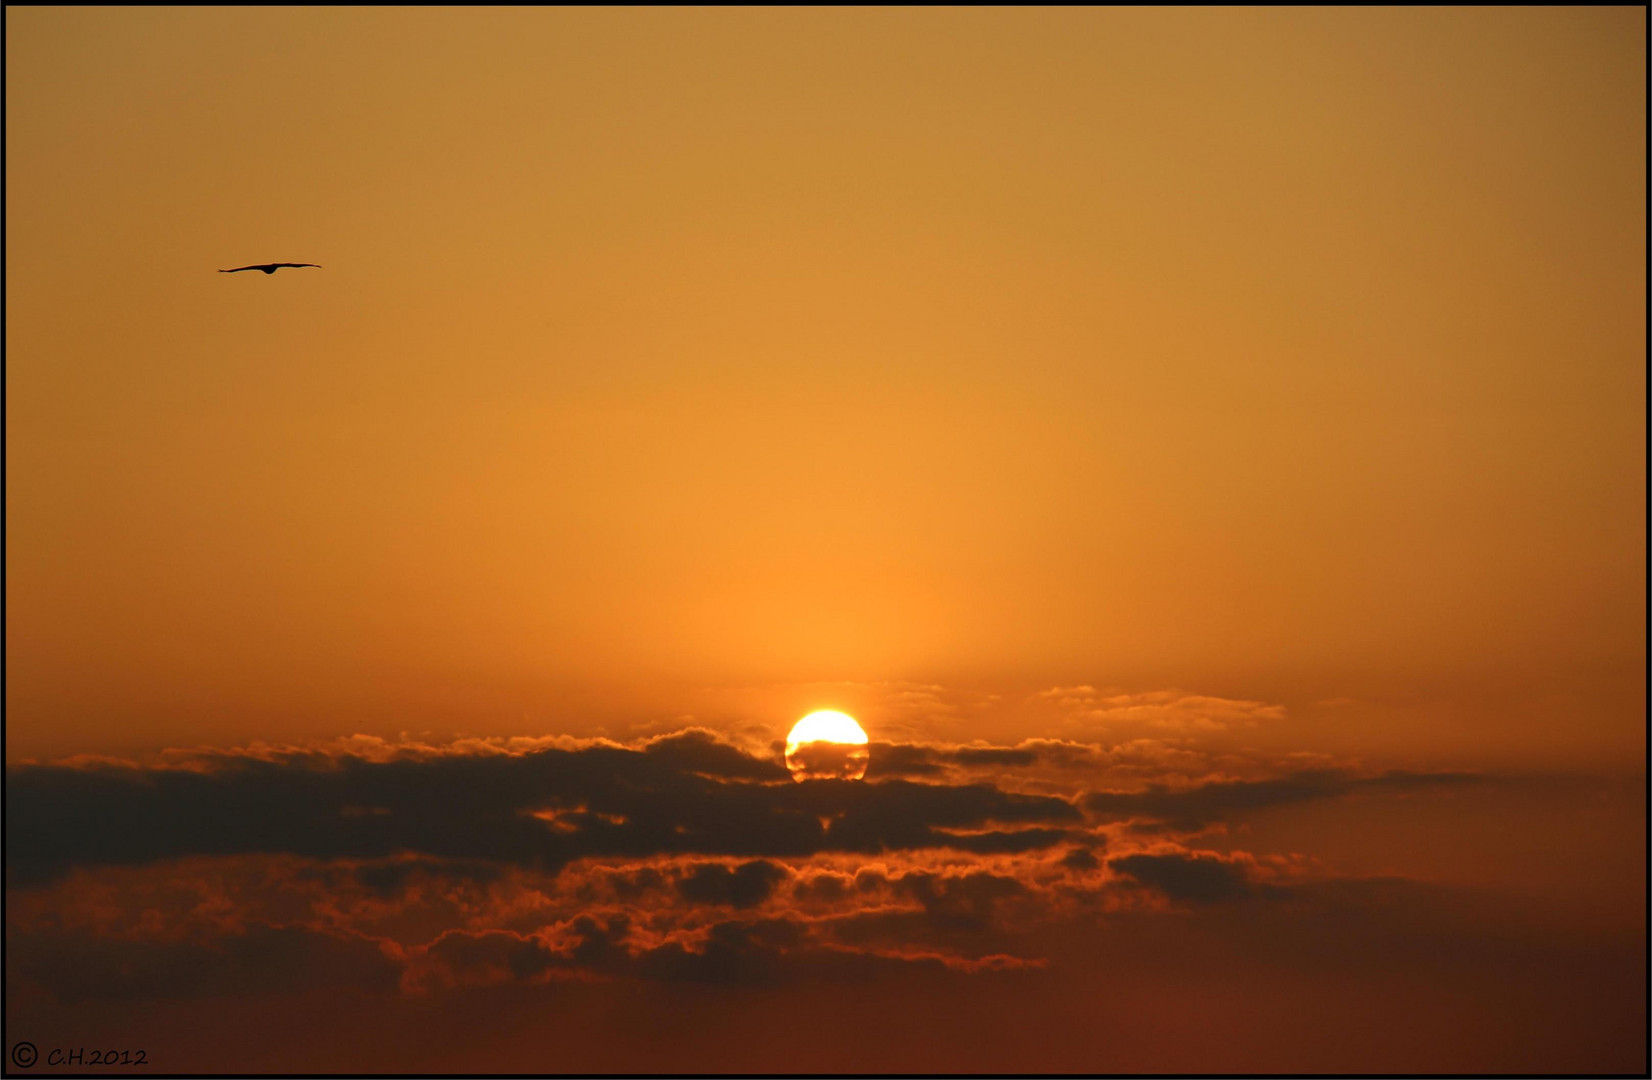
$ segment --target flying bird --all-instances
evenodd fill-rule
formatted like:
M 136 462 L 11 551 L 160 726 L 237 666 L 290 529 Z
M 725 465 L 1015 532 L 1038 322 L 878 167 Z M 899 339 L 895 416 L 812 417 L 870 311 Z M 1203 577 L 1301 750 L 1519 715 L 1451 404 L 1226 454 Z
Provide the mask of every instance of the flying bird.
M 267 274 L 272 274 L 278 269 L 284 267 L 310 267 L 321 268 L 319 264 L 289 263 L 270 263 L 244 266 L 226 270 L 219 270 L 219 272 L 230 273 L 251 270 L 259 270 Z

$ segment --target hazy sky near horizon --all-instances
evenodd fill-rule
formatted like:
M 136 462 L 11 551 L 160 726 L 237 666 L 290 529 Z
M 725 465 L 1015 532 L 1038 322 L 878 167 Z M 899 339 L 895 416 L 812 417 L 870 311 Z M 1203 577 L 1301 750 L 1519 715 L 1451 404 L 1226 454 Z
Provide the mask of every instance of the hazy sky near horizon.
M 485 1071 L 1644 1072 L 1646 1067 L 1646 9 L 1162 9 L 6 8 L 6 1030 L 49 1054 L 81 1043 L 147 1050 L 160 1071 Z M 813 709 L 847 710 L 870 736 L 865 780 L 791 780 L 777 739 Z M 217 270 L 271 261 L 321 264 L 267 275 Z

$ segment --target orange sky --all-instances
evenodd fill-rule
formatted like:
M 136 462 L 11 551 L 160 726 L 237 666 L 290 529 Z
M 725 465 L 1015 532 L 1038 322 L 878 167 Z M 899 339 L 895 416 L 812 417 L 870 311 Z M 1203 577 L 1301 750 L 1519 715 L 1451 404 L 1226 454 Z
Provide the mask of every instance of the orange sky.
M 7 9 L 7 757 L 422 729 L 529 735 L 700 721 L 784 727 L 811 707 L 855 707 L 876 740 L 913 692 L 973 701 L 918 718 L 954 738 L 1041 735 L 1040 690 L 1080 684 L 1125 695 L 1179 690 L 1281 708 L 1281 746 L 1399 756 L 1637 766 L 1645 747 L 1645 12 L 1638 10 L 132 10 Z M 223 276 L 216 269 L 271 260 L 319 262 L 325 269 Z
M 140 1049 L 162 1073 L 988 1072 L 1646 1074 L 1646 9 L 574 9 L 6 8 L 6 1022 L 8 1067 L 63 1071 L 69 1047 Z M 795 719 L 820 708 L 852 713 L 870 738 L 856 780 L 788 773 L 782 740 Z M 217 270 L 272 261 L 322 264 L 268 275 Z

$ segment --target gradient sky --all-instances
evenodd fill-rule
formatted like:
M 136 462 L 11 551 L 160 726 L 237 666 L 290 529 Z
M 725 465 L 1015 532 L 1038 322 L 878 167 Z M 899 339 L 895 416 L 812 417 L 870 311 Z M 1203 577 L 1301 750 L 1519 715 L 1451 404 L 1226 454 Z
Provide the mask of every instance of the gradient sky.
M 7 847 L 34 826 L 62 850 L 8 862 L 8 941 L 31 956 L 7 974 L 50 991 L 7 1029 L 180 1032 L 209 998 L 230 1032 L 257 933 L 379 944 L 388 996 L 313 1050 L 152 1036 L 187 1068 L 535 1068 L 527 1003 L 573 971 L 617 994 L 570 1038 L 633 1006 L 657 1018 L 727 945 L 742 987 L 819 952 L 934 965 L 910 976 L 961 1012 L 925 1014 L 927 1059 L 880 1035 L 890 1068 L 954 1060 L 1071 1068 L 1646 1068 L 1632 1032 L 1645 978 L 1646 66 L 1644 9 L 1135 10 L 6 9 Z M 698 848 L 633 837 L 609 846 L 495 849 L 491 825 L 532 810 L 551 835 L 607 835 L 591 804 L 486 809 L 441 770 L 463 758 L 618 777 L 663 746 L 720 746 L 724 782 L 770 792 L 754 816 L 797 814 L 773 744 L 814 708 L 852 711 L 873 738 L 873 773 L 835 814 L 927 784 L 1062 802 L 1018 822 L 1046 839 L 957 841 L 1006 819 L 900 810 L 856 838 L 777 846 L 711 830 Z M 1280 1019 L 1333 984 L 1375 996 L 1371 1014 L 1404 1024 L 1403 995 L 1450 977 L 1327 953 L 1294 968 L 1258 953 L 1293 903 L 1334 937 L 1385 904 L 1360 889 L 1427 892 L 1372 940 L 1471 940 L 1513 966 L 1462 991 L 1482 1012 L 1400 1049 L 1356 1037 L 1357 1016 Z M 454 833 L 359 826 L 402 811 L 341 787 L 325 805 L 343 834 L 194 835 L 179 821 L 305 818 L 297 775 L 378 776 L 369 765 L 455 793 Z M 1138 972 L 1131 1030 L 1177 1032 L 1176 999 L 1239 1002 L 1218 1036 L 1120 1042 L 1105 1061 L 1072 1042 L 1084 962 Z M 482 1027 L 399 1060 L 375 1056 L 470 977 L 438 944 L 452 934 L 517 934 L 504 982 L 450 1007 Z M 58 948 L 119 958 L 163 940 L 230 966 L 116 995 L 51 983 Z M 1192 939 L 1228 942 L 1252 989 L 1115 949 L 1090 919 L 1183 917 Z M 785 1068 L 729 1049 L 713 1027 L 679 1045 L 567 1058 L 589 1068 Z M 169 888 L 219 897 L 237 929 L 184 920 L 152 940 L 141 915 Z M 1603 1005 L 1599 1026 L 1537 1022 L 1545 978 Z M 832 961 L 787 991 L 827 1012 L 833 978 L 871 979 L 899 1001 L 909 974 L 842 974 Z M 1012 1002 L 1052 1030 L 1031 1044 L 956 1022 Z M 491 898 L 427 912 L 397 889 L 422 873 Z M 281 1009 L 332 1017 L 338 985 L 296 977 Z M 887 857 L 859 909 L 815 879 Z M 1497 918 L 1469 917 L 1431 890 L 1492 890 Z M 555 893 L 556 920 L 530 925 L 499 914 Z M 393 932 L 338 898 L 407 906 Z M 269 276 L 215 271 L 269 260 L 322 263 Z M 151 822 L 156 835 L 91 838 L 113 820 Z M 770 920 L 707 931 L 717 905 Z M 77 905 L 132 919 L 46 924 Z M 684 765 L 682 799 L 723 798 Z M 904 903 L 927 924 L 866 923 Z M 1573 952 L 1533 952 L 1541 924 Z

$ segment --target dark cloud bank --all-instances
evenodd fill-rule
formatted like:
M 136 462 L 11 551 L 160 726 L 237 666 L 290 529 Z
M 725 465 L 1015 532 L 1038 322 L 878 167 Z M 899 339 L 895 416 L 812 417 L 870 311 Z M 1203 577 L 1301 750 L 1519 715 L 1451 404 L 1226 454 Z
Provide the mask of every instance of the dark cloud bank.
M 130 865 L 189 855 L 288 853 L 322 859 L 383 857 L 403 852 L 557 869 L 577 859 L 685 854 L 794 858 L 832 852 L 863 854 L 945 848 L 986 855 L 1059 846 L 1087 822 L 1137 818 L 1189 829 L 1265 807 L 1347 795 L 1473 782 L 1470 775 L 1393 773 L 1364 779 L 1333 771 L 1296 772 L 1274 780 L 1212 782 L 1174 790 L 1157 784 L 1132 793 L 1093 792 L 1078 800 L 1006 791 L 990 783 L 913 782 L 900 775 L 931 776 L 950 766 L 986 767 L 1036 764 L 1040 752 L 1025 748 L 885 746 L 873 757 L 875 782 L 791 782 L 782 764 L 750 755 L 702 731 L 687 731 L 634 749 L 604 744 L 512 754 L 442 754 L 385 761 L 347 754 L 291 752 L 264 756 L 223 755 L 191 768 L 31 765 L 9 769 L 6 798 L 7 883 L 28 885 L 75 865 Z
M 1016 747 L 877 746 L 868 781 L 793 783 L 780 762 L 751 755 L 700 730 L 632 746 L 572 743 L 512 753 L 420 749 L 383 755 L 304 751 L 202 755 L 165 768 L 115 764 L 21 765 L 7 773 L 8 1023 L 67 1032 L 95 1017 L 113 1030 L 138 1002 L 152 1022 L 176 1001 L 174 1061 L 234 1071 L 250 1063 L 198 1055 L 199 1009 L 235 1015 L 236 1001 L 321 1001 L 394 1029 L 398 1045 L 425 1049 L 393 1060 L 268 1050 L 267 1068 L 430 1069 L 446 1016 L 469 1016 L 471 1027 L 444 1036 L 469 1052 L 446 1069 L 1040 1069 L 1073 1071 L 1349 1067 L 1337 1050 L 1373 1021 L 1420 1031 L 1453 1002 L 1472 1000 L 1468 1034 L 1445 1025 L 1400 1054 L 1379 1040 L 1359 1060 L 1409 1068 L 1611 1067 L 1636 1056 L 1620 1048 L 1636 1002 L 1644 1009 L 1644 955 L 1561 926 L 1536 932 L 1501 899 L 1462 897 L 1415 882 L 1304 877 L 1282 862 L 1190 848 L 1196 833 L 1270 808 L 1481 783 L 1467 774 L 1282 769 L 1260 780 L 1153 778 L 1126 792 L 1081 782 L 1064 796 L 1006 789 L 1010 770 L 1079 769 L 1098 755 L 1066 743 Z M 901 1057 L 909 1036 L 890 1027 L 871 1058 L 821 1045 L 710 1035 L 727 1023 L 689 1003 L 709 1000 L 778 1025 L 805 1006 L 875 1033 L 894 1015 L 931 1028 L 931 1057 Z M 1131 1031 L 1175 1025 L 1188 1000 L 1266 1031 L 1272 1015 L 1312 1015 L 1343 1042 L 1252 1040 L 1243 1024 L 1203 1046 L 1197 1025 L 1175 1045 L 1149 1045 Z M 1043 1040 L 1021 1041 L 1013 1027 L 960 1025 L 925 1002 L 1010 1017 Z M 1587 1022 L 1535 1013 L 1556 987 L 1593 1010 Z M 1142 1015 L 1098 1044 L 1083 1035 L 1111 1010 Z M 498 1026 L 511 1015 L 543 1017 L 527 1042 Z M 568 1057 L 545 1059 L 539 1024 L 556 1026 Z M 633 1040 L 638 1025 L 678 1033 L 651 1052 Z M 1369 997 L 1361 1006 L 1324 1005 L 1326 993 Z M 338 1030 L 336 1046 L 358 1045 L 360 1023 Z M 623 986 L 654 987 L 655 998 L 615 997 Z M 847 998 L 810 997 L 825 986 L 854 987 Z M 470 1030 L 495 1032 L 495 1043 L 468 1043 Z M 426 1016 L 421 1000 L 451 1003 Z
M 632 749 L 604 745 L 507 755 L 447 755 L 385 762 L 347 755 L 287 754 L 275 758 L 225 757 L 208 770 L 30 766 L 10 770 L 5 801 L 8 883 L 28 883 L 73 865 L 141 863 L 189 854 L 291 853 L 318 858 L 374 858 L 404 852 L 503 862 L 555 870 L 578 858 L 684 854 L 804 857 L 824 852 L 871 853 L 941 847 L 982 852 L 1022 850 L 1059 843 L 1084 815 L 1067 799 L 1006 792 L 986 783 L 947 786 L 900 781 L 792 783 L 782 765 L 747 755 L 705 734 L 692 731 Z

